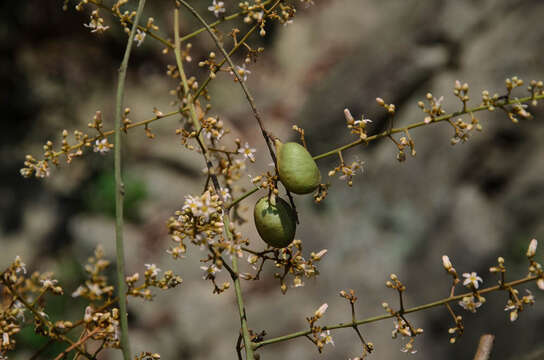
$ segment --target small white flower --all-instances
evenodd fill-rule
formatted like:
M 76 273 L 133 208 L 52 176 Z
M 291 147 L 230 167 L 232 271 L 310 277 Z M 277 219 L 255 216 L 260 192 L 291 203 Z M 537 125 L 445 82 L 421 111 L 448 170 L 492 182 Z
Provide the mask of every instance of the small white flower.
M 16 316 L 19 319 L 23 321 L 24 321 L 24 313 L 26 310 L 26 308 L 24 304 L 18 300 L 17 299 L 13 305 L 13 308 L 17 310 L 18 312 Z
M 201 196 L 200 207 L 198 212 L 198 216 L 202 216 L 206 222 L 208 221 L 210 216 L 216 212 L 216 208 L 213 205 L 211 200 L 211 196 L 209 191 L 207 191 Z
M 27 264 L 23 263 L 19 255 L 18 254 L 15 258 L 14 262 L 15 266 L 15 272 L 18 273 L 22 271 L 25 275 L 27 272 L 25 265 Z
M 216 17 L 219 17 L 220 14 L 225 12 L 226 10 L 224 6 L 224 2 L 222 1 L 217 2 L 216 0 L 213 0 L 212 5 L 208 7 L 208 10 L 212 12 L 213 12 Z
M 90 292 L 98 296 L 102 295 L 103 292 L 98 284 L 88 283 L 87 286 Z
M 412 332 L 411 332 L 410 328 L 405 321 L 401 319 L 400 321 L 396 318 L 394 325 L 395 326 L 392 332 L 392 338 L 396 338 L 399 333 L 404 336 L 412 336 Z
M 42 279 L 44 280 L 40 280 L 40 284 L 41 283 L 43 288 L 46 289 L 48 289 L 53 288 L 58 281 L 54 279 Z
M 351 179 L 355 174 L 356 176 L 356 171 L 360 169 L 362 174 L 363 172 L 363 166 L 364 162 L 358 159 L 352 163 L 351 166 L 343 166 L 341 170 L 343 174 L 338 178 L 341 180 Z
M 188 194 L 185 198 L 185 202 L 183 208 L 183 210 L 189 209 L 193 216 L 198 216 L 199 214 L 199 209 L 202 205 L 202 203 L 198 197 L 194 197 Z
M 212 264 L 208 266 L 201 266 L 200 268 L 206 273 L 203 277 L 203 279 L 207 279 L 206 278 L 211 275 L 213 276 L 216 273 L 222 271 L 214 264 Z
M 234 162 L 234 164 L 238 169 L 243 170 L 246 168 L 246 165 L 244 160 L 242 159 L 235 159 Z
M 236 66 L 236 70 L 237 74 L 241 77 L 244 82 L 247 80 L 247 76 L 252 73 L 251 72 L 251 71 L 247 69 L 245 64 L 241 65 L 243 66 Z
M 139 30 L 141 29 L 136 29 L 136 33 L 134 37 L 134 41 L 137 43 L 137 47 L 139 47 L 143 42 L 146 36 L 146 32 L 144 31 Z
M 322 332 L 320 333 L 320 337 L 324 339 L 325 340 L 325 344 L 332 344 L 333 346 L 335 345 L 331 335 L 330 334 L 330 330 L 326 330 L 328 331 Z
M 80 296 L 87 290 L 86 287 L 80 285 L 72 294 L 72 298 L 73 297 L 75 298 Z
M 324 303 L 315 311 L 314 316 L 318 318 L 321 318 L 324 314 L 326 311 L 328 307 L 328 304 L 326 303 Z
M 101 21 L 98 20 L 98 18 L 95 18 L 91 17 L 91 19 L 89 23 L 87 24 L 82 24 L 86 27 L 90 29 L 91 29 L 91 33 L 96 33 L 94 32 L 101 33 L 109 29 L 109 26 L 104 26 Z
M 370 119 L 364 119 L 364 118 L 360 120 L 355 120 L 354 123 L 355 126 L 359 126 L 363 127 L 367 124 L 372 122 L 372 120 Z
M 479 282 L 483 282 L 482 278 L 478 276 L 476 272 L 472 272 L 470 273 L 463 273 L 463 277 L 465 277 L 465 280 L 463 281 L 463 285 L 466 286 L 472 285 L 477 290 L 479 286 Z
M 9 335 L 7 332 L 3 332 L 2 337 L 2 345 L 4 346 L 8 346 L 10 342 Z
M 157 268 L 155 264 L 145 264 L 143 265 L 147 268 L 146 269 L 151 271 L 151 276 L 153 277 L 157 276 L 161 269 Z
M 459 305 L 464 309 L 473 313 L 475 313 L 477 308 L 478 308 L 483 304 L 479 301 L 474 301 L 474 296 L 470 295 L 472 296 L 468 296 L 464 297 L 460 302 L 459 300 Z
M 251 162 L 255 162 L 255 157 L 256 149 L 252 148 L 250 148 L 249 144 L 246 142 L 244 147 L 241 147 L 238 151 L 238 153 L 243 154 L 245 158 L 250 160 Z
M 223 137 L 225 133 L 224 130 L 216 131 L 218 130 L 208 131 L 207 129 L 203 129 L 202 133 L 207 140 L 211 140 L 213 136 L 216 140 L 220 140 Z
M 410 352 L 408 353 L 413 354 L 417 353 L 417 350 L 414 349 L 412 344 L 413 343 L 409 342 L 408 343 L 402 346 L 400 350 L 401 352 L 405 353 Z
M 167 253 L 171 255 L 175 259 L 179 258 L 183 258 L 186 256 L 182 255 L 186 252 L 185 251 L 183 248 L 179 247 L 176 247 L 166 250 Z
M 93 150 L 95 151 L 93 152 L 99 152 L 100 154 L 104 154 L 110 151 L 111 146 L 110 145 L 108 142 L 107 138 L 105 138 L 101 140 L 96 140 Z
M 232 197 L 228 188 L 227 189 L 226 187 L 221 189 L 221 193 L 223 200 L 228 201 L 232 198 Z
M 233 245 L 229 244 L 227 250 L 228 254 L 229 253 L 231 260 L 232 260 L 234 256 L 237 256 L 239 258 L 243 258 L 243 252 L 241 248 L 241 244 L 237 244 Z

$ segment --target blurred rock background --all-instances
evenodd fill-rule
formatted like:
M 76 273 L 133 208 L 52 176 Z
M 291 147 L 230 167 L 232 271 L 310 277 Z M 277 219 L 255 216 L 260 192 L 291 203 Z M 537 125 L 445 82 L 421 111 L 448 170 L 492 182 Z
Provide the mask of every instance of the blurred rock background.
M 395 294 L 383 286 L 390 273 L 396 273 L 407 286 L 406 303 L 409 307 L 447 296 L 450 283 L 441 266 L 441 255 L 448 254 L 459 272 L 478 271 L 488 286 L 497 280 L 486 271 L 499 255 L 506 257 L 510 279 L 526 274 L 524 254 L 530 238 L 544 239 L 542 215 L 544 200 L 544 108 L 531 108 L 535 118 L 515 126 L 502 112 L 478 115 L 484 128 L 465 144 L 450 146 L 451 126 L 440 124 L 412 131 L 418 155 L 399 165 L 393 143 L 381 141 L 345 152 L 347 162 L 357 158 L 366 161 L 364 175 L 355 176 L 353 189 L 334 179 L 327 200 L 317 207 L 307 196 L 296 199 L 302 221 L 296 236 L 304 241 L 305 251 L 330 250 L 321 264 L 321 276 L 282 296 L 269 266 L 262 281 L 244 285 L 250 326 L 272 337 L 306 328 L 306 318 L 325 301 L 330 306 L 322 324 L 349 320 L 349 308 L 337 292 L 351 288 L 357 291 L 359 318 L 382 314 L 381 302 L 397 303 Z M 455 79 L 470 83 L 473 104 L 479 102 L 482 89 L 502 93 L 506 77 L 517 75 L 526 80 L 543 79 L 544 3 L 536 0 L 383 1 L 317 0 L 315 6 L 300 9 L 293 24 L 268 28 L 266 39 L 253 38 L 250 43 L 265 46 L 265 54 L 250 69 L 249 83 L 268 128 L 283 139 L 293 138 L 292 123 L 305 128 L 310 151 L 316 155 L 352 139 L 344 125 L 343 108 L 373 119 L 372 131 L 384 130 L 387 120 L 373 100 L 378 96 L 397 105 L 396 127 L 423 119 L 416 104 L 430 90 L 436 97 L 443 96 L 447 112 L 460 108 L 452 93 Z M 31 269 L 55 271 L 69 295 L 83 277 L 82 265 L 98 243 L 103 244 L 110 259 L 114 260 L 112 155 L 102 156 L 92 153 L 56 170 L 44 181 L 20 178 L 18 171 L 27 152 L 38 156 L 46 139 L 58 140 L 62 129 L 85 129 L 97 109 L 103 110 L 106 128 L 112 127 L 116 71 L 121 59 L 125 38 L 115 20 L 102 13 L 111 29 L 99 37 L 84 27 L 90 12 L 62 11 L 61 1 L 13 1 L 0 4 L 0 95 L 4 117 L 1 135 L 0 225 L 1 243 L 0 264 L 6 265 L 19 254 Z M 179 119 L 168 118 L 151 125 L 156 138 L 149 141 L 139 129 L 129 132 L 125 162 L 127 177 L 127 272 L 143 272 L 143 263 L 155 263 L 162 269 L 172 269 L 185 279 L 181 288 L 159 293 L 153 303 L 130 300 L 132 351 L 157 351 L 166 359 L 232 359 L 239 323 L 232 290 L 218 297 L 201 277 L 198 248 L 189 248 L 188 258 L 173 262 L 165 252 L 169 245 L 165 222 L 181 205 L 185 195 L 202 191 L 201 158 L 182 148 L 174 132 Z M 408 316 L 426 333 L 417 339 L 415 359 L 469 359 L 474 354 L 479 336 L 486 332 L 497 335 L 493 359 L 541 358 L 544 345 L 541 335 L 544 309 L 536 292 L 537 303 L 512 324 L 503 310 L 506 294 L 492 294 L 477 315 L 453 306 L 465 319 L 466 332 L 456 345 L 449 345 L 447 330 L 452 324 L 445 307 Z M 161 55 L 161 46 L 149 38 L 133 52 L 125 100 L 134 121 L 149 118 L 154 105 L 164 112 L 171 111 L 169 90 L 175 86 L 164 74 L 174 54 Z M 210 88 L 214 107 L 211 113 L 220 116 L 238 137 L 258 148 L 258 162 L 248 170 L 255 176 L 269 163 L 262 138 L 238 86 L 222 73 Z M 321 356 L 307 340 L 300 339 L 264 348 L 261 352 L 263 359 L 342 359 L 359 356 L 360 345 L 355 334 L 349 329 L 333 332 L 336 347 L 327 346 Z M 399 350 L 403 341 L 391 339 L 392 321 L 385 321 L 362 327 L 363 335 L 376 345 L 375 359 L 405 358 Z M 172 37 L 170 3 L 149 3 L 144 16 L 154 16 L 162 34 Z M 206 34 L 194 39 L 190 73 L 200 78 L 205 74 L 195 66 L 213 47 Z M 68 297 L 52 300 L 51 311 L 65 318 L 80 318 L 84 309 Z M 27 359 L 39 342 L 29 331 L 20 335 L 20 351 L 10 358 Z M 260 247 L 248 210 L 245 234 Z M 323 176 L 336 164 L 334 158 L 319 161 Z M 194 21 L 185 13 L 183 33 L 195 27 Z M 224 0 L 229 13 L 236 9 L 237 1 Z M 109 351 L 101 359 L 119 358 L 119 354 Z M 244 203 L 250 211 L 255 196 Z

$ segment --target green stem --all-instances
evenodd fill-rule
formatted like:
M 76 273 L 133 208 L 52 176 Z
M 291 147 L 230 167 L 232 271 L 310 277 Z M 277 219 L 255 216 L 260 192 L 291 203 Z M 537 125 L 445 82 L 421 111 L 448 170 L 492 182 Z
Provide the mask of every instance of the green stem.
M 177 110 L 172 112 L 164 114 L 160 116 L 156 116 L 152 118 L 129 124 L 123 127 L 123 131 L 125 128 L 128 130 L 136 127 L 148 125 L 148 124 L 163 118 L 170 117 L 179 114 L 179 110 Z M 85 142 L 81 142 L 71 146 L 67 150 L 63 150 L 53 153 L 52 157 L 57 157 L 61 155 L 85 146 Z M 85 141 L 90 144 L 99 139 L 112 135 L 117 132 L 113 129 L 108 131 L 103 131 L 102 134 L 88 139 Z
M 143 31 L 152 38 L 160 42 L 167 47 L 173 49 L 176 47 L 172 42 L 144 27 L 145 26 L 138 25 L 137 28 L 142 31 Z M 210 24 L 211 27 L 215 27 L 223 22 L 231 20 L 236 18 L 247 13 L 247 11 L 241 11 L 227 16 L 220 19 Z M 180 38 L 181 42 L 188 40 L 207 30 L 203 27 L 184 36 Z M 97 0 L 89 0 L 89 2 L 99 8 L 106 10 L 115 15 L 111 8 L 103 4 Z M 267 0 L 262 3 L 262 5 L 266 5 L 273 0 Z M 129 25 L 133 25 L 132 21 L 128 20 L 127 22 Z
M 178 0 L 183 6 L 189 10 L 206 29 L 214 41 L 217 47 L 227 61 L 230 67 L 232 72 L 242 88 L 247 100 L 258 123 L 272 158 L 276 164 L 276 160 L 272 144 L 263 124 L 262 120 L 255 104 L 253 97 L 249 91 L 243 80 L 237 72 L 234 64 L 231 58 L 210 26 L 193 7 L 192 7 L 184 0 Z M 280 0 L 278 0 L 268 12 L 273 8 L 279 4 Z
M 250 190 L 238 198 L 234 200 L 229 204 L 226 207 L 227 210 L 231 209 L 231 208 L 251 195 L 256 192 L 260 190 L 261 189 L 256 187 L 251 190 Z
M 179 10 L 175 7 L 174 14 L 175 54 L 177 64 L 190 110 L 191 119 L 198 134 L 198 142 L 200 146 L 208 168 L 216 192 L 222 199 L 220 186 L 216 176 L 211 169 L 211 161 L 209 157 L 208 151 L 202 138 L 200 132 L 201 127 L 198 119 L 188 84 L 181 57 L 179 30 Z M 232 272 L 229 272 L 233 280 L 234 284 L 240 318 L 243 337 L 244 341 L 246 356 L 246 360 L 253 360 L 254 358 L 244 305 L 238 271 L 238 265 L 236 255 L 232 260 Z M 225 233 L 228 240 L 233 242 L 233 237 L 230 228 L 230 220 L 227 209 L 223 207 L 223 218 Z
M 233 270 L 236 275 L 233 278 L 240 319 L 242 330 L 242 336 L 243 338 L 246 356 L 246 360 L 254 360 L 253 346 L 249 332 L 246 310 L 245 309 L 239 276 L 238 263 L 238 259 L 235 255 L 232 258 L 232 266 Z M 229 228 L 230 224 L 230 220 L 226 212 L 223 218 L 225 229 L 226 234 L 227 232 L 227 236 L 232 242 L 232 235 Z
M 50 336 L 52 335 L 48 332 L 55 327 L 50 321 L 46 319 L 44 315 L 40 312 L 35 309 L 34 306 L 29 303 L 9 284 L 9 282 L 5 281 L 3 274 L 0 277 L 0 281 L 4 284 L 10 293 L 30 311 L 31 311 L 36 318 L 47 328 L 48 334 L 45 336 Z M 76 343 L 63 334 L 57 334 L 58 338 L 63 341 L 67 343 L 71 346 Z M 76 350 L 89 359 L 93 356 L 86 352 L 82 346 Z M 51 337 L 52 341 L 54 339 Z
M 230 56 L 236 52 L 240 46 L 242 46 L 252 33 L 258 28 L 258 24 L 256 24 L 245 34 L 231 50 L 229 53 Z M 207 78 L 195 93 L 195 100 L 200 96 L 203 91 L 212 79 L 212 78 L 213 77 L 209 76 Z M 217 65 L 217 72 L 221 68 L 226 61 L 226 58 L 222 59 Z
M 395 128 L 369 137 L 364 140 L 360 139 L 321 154 L 314 156 L 313 159 L 316 160 L 331 156 L 335 156 L 343 151 L 361 144 L 366 144 L 370 142 L 390 135 L 395 133 L 404 132 L 411 129 L 424 126 L 443 121 L 449 120 L 456 116 L 482 111 L 489 109 L 485 106 L 479 106 L 465 111 L 452 113 L 438 117 L 429 123 L 425 123 L 424 121 L 414 123 L 404 127 Z M 517 99 L 511 99 L 505 104 L 526 103 L 532 100 L 539 100 L 544 99 L 544 95 L 537 95 L 533 96 Z M 228 207 L 229 208 L 233 206 L 258 190 L 253 189 L 231 202 Z
M 452 113 L 437 117 L 428 123 L 423 121 L 411 124 L 405 127 L 396 128 L 376 134 L 365 139 L 360 139 L 324 153 L 314 156 L 313 159 L 316 160 L 335 155 L 339 152 L 356 146 L 360 144 L 366 144 L 370 142 L 390 135 L 395 133 L 404 132 L 404 131 L 440 122 L 449 120 L 454 117 L 485 110 L 489 110 L 487 106 L 479 106 L 474 108 Z M 510 99 L 503 105 L 509 105 L 528 102 L 532 100 L 537 100 L 544 99 L 544 95 L 538 95 L 536 96 L 531 96 L 518 99 Z
M 322 331 L 353 327 L 359 325 L 375 322 L 395 317 L 397 314 L 387 314 L 368 318 L 348 323 L 341 323 L 333 325 L 324 326 Z M 403 314 L 416 312 L 443 305 L 457 300 L 461 300 L 464 297 L 473 295 L 473 292 L 469 292 L 460 295 L 452 296 L 433 302 L 407 309 L 404 310 Z M 253 345 L 255 349 L 263 346 L 288 340 L 308 335 L 312 333 L 311 329 L 306 331 L 301 331 L 278 337 L 262 341 Z M 516 286 L 525 283 L 537 280 L 540 276 L 528 276 L 524 278 L 506 283 L 505 286 Z M 478 291 L 478 294 L 484 294 L 504 289 L 499 285 L 495 285 Z
M 116 246 L 117 274 L 119 298 L 121 333 L 120 341 L 124 360 L 131 360 L 130 344 L 128 334 L 127 293 L 127 287 L 125 281 L 125 267 L 123 233 L 123 213 L 124 187 L 121 171 L 121 152 L 122 148 L 121 131 L 121 122 L 123 107 L 124 92 L 127 69 L 136 30 L 140 18 L 145 4 L 145 0 L 139 0 L 137 11 L 134 21 L 127 43 L 123 59 L 119 71 L 118 84 L 116 98 L 115 128 L 114 157 L 115 186 L 116 190 L 116 224 L 115 228 L 116 236 Z

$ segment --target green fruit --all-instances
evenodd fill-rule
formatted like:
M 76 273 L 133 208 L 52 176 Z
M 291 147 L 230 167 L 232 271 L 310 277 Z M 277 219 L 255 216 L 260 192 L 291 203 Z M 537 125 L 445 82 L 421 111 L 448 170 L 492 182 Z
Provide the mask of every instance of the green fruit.
M 271 246 L 277 248 L 283 248 L 287 246 L 293 241 L 296 230 L 296 224 L 295 213 L 289 204 L 281 198 L 273 196 L 269 197 L 265 196 L 256 203 L 254 210 L 254 219 L 257 230 L 262 239 Z
M 307 194 L 313 192 L 319 185 L 321 180 L 321 176 L 317 165 L 306 148 L 295 142 L 290 142 L 283 144 L 278 140 L 275 141 L 277 155 L 278 171 L 280 180 L 288 191 L 298 194 Z

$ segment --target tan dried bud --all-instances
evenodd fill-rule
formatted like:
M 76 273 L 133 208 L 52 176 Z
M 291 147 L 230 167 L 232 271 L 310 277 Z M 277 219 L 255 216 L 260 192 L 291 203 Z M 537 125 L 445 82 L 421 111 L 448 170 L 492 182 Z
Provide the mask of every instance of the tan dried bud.
M 443 255 L 442 258 L 443 268 L 444 266 L 445 270 L 449 272 L 452 267 L 453 267 L 448 256 L 447 255 Z
M 526 254 L 528 258 L 532 258 L 536 254 L 537 244 L 538 244 L 536 239 L 533 238 L 530 243 Z
M 321 318 L 324 314 L 326 311 L 328 307 L 328 304 L 326 303 L 324 303 L 315 311 L 314 316 L 317 318 Z
M 544 278 L 539 278 L 537 281 L 537 285 L 540 290 L 544 290 Z
M 352 124 L 354 123 L 354 119 L 349 109 L 345 108 L 344 111 L 344 115 L 346 120 L 348 124 Z

